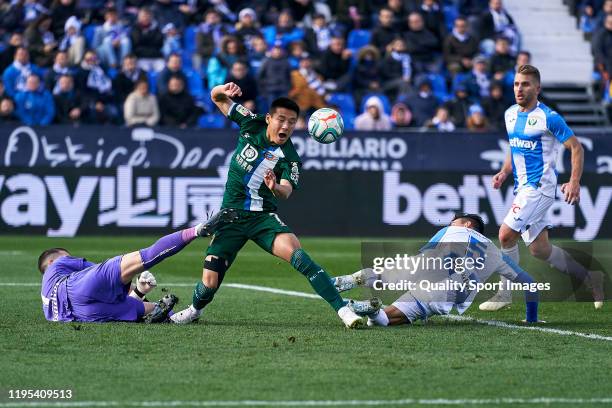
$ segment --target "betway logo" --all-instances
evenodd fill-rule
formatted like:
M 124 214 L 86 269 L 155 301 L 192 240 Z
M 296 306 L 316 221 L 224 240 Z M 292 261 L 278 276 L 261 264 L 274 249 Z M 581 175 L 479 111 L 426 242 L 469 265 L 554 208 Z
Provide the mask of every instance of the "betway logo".
M 538 142 L 536 141 L 526 140 L 518 138 L 517 139 L 516 137 L 509 140 L 509 144 L 511 147 L 528 149 L 533 150 L 535 150 L 537 146 Z

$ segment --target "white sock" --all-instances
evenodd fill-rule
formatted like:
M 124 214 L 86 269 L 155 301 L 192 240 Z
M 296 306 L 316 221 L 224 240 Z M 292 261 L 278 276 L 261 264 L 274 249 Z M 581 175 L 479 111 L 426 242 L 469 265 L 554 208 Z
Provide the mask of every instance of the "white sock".
M 189 307 L 190 311 L 195 314 L 198 315 L 200 315 L 201 314 L 203 309 L 196 309 L 192 303 Z
M 511 301 L 512 296 L 512 292 L 506 288 L 510 287 L 509 286 L 509 281 L 506 277 L 502 276 L 500 278 L 501 285 L 501 289 L 497 294 L 502 297 L 504 301 Z M 514 246 L 507 248 L 501 248 L 502 253 L 507 256 L 518 265 L 520 258 L 520 254 L 518 244 L 515 244 Z
M 389 322 L 389 319 L 387 315 L 383 310 L 379 310 L 376 314 L 368 316 L 368 320 L 373 324 L 368 324 L 371 325 L 384 326 L 388 326 Z
M 547 262 L 551 264 L 555 268 L 562 272 L 573 276 L 582 281 L 588 278 L 588 271 L 571 257 L 571 255 L 561 248 L 560 248 L 552 244 L 552 250 Z

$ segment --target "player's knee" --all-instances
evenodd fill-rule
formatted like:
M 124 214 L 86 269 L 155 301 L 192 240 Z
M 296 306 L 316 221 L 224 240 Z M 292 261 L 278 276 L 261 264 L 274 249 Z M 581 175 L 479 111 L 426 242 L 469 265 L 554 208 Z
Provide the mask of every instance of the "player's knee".
M 500 228 L 499 234 L 498 238 L 502 247 L 507 248 L 514 246 L 516 243 L 517 239 L 514 233 L 514 231 L 508 229 L 502 228 Z
M 542 260 L 546 260 L 549 258 L 551 250 L 550 245 L 542 244 L 533 242 L 528 248 L 532 256 Z
M 229 266 L 229 262 L 225 259 L 214 255 L 210 255 L 206 257 L 204 264 L 204 269 L 205 269 L 202 280 L 205 285 L 210 288 L 217 288 L 219 285 L 219 283 L 223 278 Z

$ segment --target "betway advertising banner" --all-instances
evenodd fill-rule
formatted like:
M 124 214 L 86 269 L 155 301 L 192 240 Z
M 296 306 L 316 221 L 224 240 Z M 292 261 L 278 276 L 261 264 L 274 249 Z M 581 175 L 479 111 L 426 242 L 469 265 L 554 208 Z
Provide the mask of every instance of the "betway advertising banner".
M 121 166 L 115 169 L 74 168 L 4 168 L 0 174 L 0 232 L 37 234 L 52 236 L 74 236 L 78 234 L 160 233 L 194 224 L 218 209 L 221 203 L 227 171 L 223 166 L 216 169 L 146 169 Z M 431 236 L 439 226 L 448 224 L 456 211 L 478 212 L 487 222 L 487 235 L 494 237 L 513 200 L 512 187 L 508 184 L 498 191 L 491 187 L 491 174 L 474 173 L 411 171 L 337 171 L 305 171 L 300 180 L 301 187 L 288 201 L 282 202 L 278 214 L 298 235 L 382 237 L 418 237 Z M 612 180 L 608 174 L 589 174 L 584 177 L 579 205 L 571 206 L 559 199 L 550 207 L 549 216 L 554 228 L 551 236 L 570 238 L 581 241 L 612 237 L 610 206 L 612 198 Z
M 102 126 L 56 126 L 40 128 L 0 126 L 0 168 L 28 167 L 112 169 L 125 165 L 135 168 L 152 169 L 216 169 L 227 164 L 235 148 L 237 130 L 194 130 L 138 128 L 134 129 Z M 499 170 L 509 149 L 506 134 L 373 132 L 348 132 L 337 142 L 326 145 L 315 142 L 302 131 L 297 131 L 291 138 L 303 162 L 304 171 L 338 170 L 387 171 L 444 171 L 465 173 L 476 172 L 494 172 Z M 578 135 L 585 151 L 585 172 L 595 174 L 612 174 L 612 135 L 601 133 Z M 570 171 L 570 155 L 563 149 L 559 150 L 557 170 L 561 175 Z

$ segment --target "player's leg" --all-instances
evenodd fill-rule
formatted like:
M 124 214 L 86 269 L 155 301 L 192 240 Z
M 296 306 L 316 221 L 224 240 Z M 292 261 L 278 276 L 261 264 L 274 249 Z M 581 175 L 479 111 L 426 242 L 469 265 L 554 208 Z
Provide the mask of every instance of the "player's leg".
M 123 255 L 121 262 L 121 281 L 125 284 L 129 283 L 138 274 L 156 265 L 165 259 L 177 253 L 196 238 L 198 237 L 197 231 L 200 225 L 194 227 L 188 228 L 162 237 L 149 247 Z
M 589 271 L 585 267 L 579 263 L 565 250 L 555 245 L 552 245 L 549 240 L 548 230 L 544 228 L 528 246 L 530 253 L 535 257 L 543 261 L 547 262 L 556 269 L 575 278 L 578 282 L 583 283 L 593 292 L 594 301 L 594 305 L 596 309 L 603 307 L 603 300 L 604 296 L 600 277 Z
M 206 253 L 202 275 L 202 279 L 195 286 L 192 298 L 192 304 L 185 309 L 174 314 L 171 319 L 174 323 L 185 324 L 196 321 L 200 316 L 204 308 L 212 301 L 222 282 L 227 271 L 233 262 L 237 254 L 249 238 L 245 234 L 243 221 L 237 221 L 239 222 L 222 225 L 215 234 L 210 243 Z

